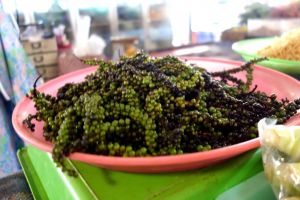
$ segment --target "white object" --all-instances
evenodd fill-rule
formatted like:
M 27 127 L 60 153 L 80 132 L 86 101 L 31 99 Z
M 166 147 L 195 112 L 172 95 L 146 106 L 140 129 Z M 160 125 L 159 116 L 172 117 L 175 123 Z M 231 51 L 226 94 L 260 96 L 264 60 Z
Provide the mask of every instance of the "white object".
M 91 56 L 89 55 L 97 56 L 102 54 L 106 44 L 105 42 L 100 36 L 93 34 L 88 39 L 83 41 L 74 48 L 74 54 L 78 57 Z

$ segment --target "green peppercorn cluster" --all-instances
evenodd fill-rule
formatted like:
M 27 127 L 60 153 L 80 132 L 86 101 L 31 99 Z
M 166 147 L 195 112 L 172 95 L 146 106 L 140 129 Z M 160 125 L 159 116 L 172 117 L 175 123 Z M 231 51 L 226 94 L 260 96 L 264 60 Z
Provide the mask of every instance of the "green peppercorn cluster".
M 100 65 L 96 72 L 87 76 L 82 83 L 68 83 L 59 89 L 56 98 L 38 91 L 35 86 L 28 95 L 34 102 L 37 111 L 35 115 L 30 115 L 24 120 L 24 124 L 33 131 L 34 127 L 33 119 L 44 122 L 43 134 L 46 140 L 54 144 L 52 155 L 55 162 L 64 170 L 68 170 L 70 174 L 75 175 L 72 171 L 67 169 L 65 165 L 65 157 L 74 152 L 80 152 L 104 155 L 125 157 L 170 155 L 209 150 L 234 144 L 257 137 L 257 123 L 262 117 L 276 117 L 281 124 L 296 113 L 300 106 L 300 100 L 290 101 L 286 100 L 278 101 L 275 95 L 268 96 L 264 93 L 255 91 L 256 87 L 250 91 L 249 88 L 252 83 L 252 65 L 262 59 L 253 60 L 238 68 L 222 72 L 209 73 L 202 68 L 188 64 L 174 57 L 152 58 L 143 53 L 139 53 L 132 57 L 122 57 L 118 63 L 102 61 L 88 61 L 84 63 Z M 246 71 L 246 82 L 236 78 L 233 74 L 242 71 Z

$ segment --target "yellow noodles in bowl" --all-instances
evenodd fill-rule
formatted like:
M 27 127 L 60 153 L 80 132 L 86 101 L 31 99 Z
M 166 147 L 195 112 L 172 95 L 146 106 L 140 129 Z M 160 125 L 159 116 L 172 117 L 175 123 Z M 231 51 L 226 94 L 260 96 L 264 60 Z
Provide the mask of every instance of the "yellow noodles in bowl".
M 257 52 L 258 55 L 273 58 L 283 59 L 296 61 L 300 61 L 300 28 L 298 28 L 288 32 L 280 37 L 275 38 L 274 42 L 270 45 L 262 49 Z

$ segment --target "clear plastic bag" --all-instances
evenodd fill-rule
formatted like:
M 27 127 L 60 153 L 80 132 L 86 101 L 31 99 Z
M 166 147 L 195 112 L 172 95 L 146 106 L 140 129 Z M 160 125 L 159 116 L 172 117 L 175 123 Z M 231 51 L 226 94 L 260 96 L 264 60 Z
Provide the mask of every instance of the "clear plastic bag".
M 279 200 L 300 200 L 300 126 L 295 126 L 275 125 L 277 120 L 271 119 L 263 119 L 258 123 L 259 135 L 260 139 L 262 148 L 262 152 L 263 162 L 265 174 L 268 180 L 271 184 L 274 192 L 276 196 Z

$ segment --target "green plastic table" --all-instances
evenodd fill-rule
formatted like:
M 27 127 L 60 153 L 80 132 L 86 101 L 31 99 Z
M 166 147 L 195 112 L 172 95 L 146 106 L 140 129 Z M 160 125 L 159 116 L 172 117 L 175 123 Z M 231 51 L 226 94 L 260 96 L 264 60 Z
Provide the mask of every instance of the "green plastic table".
M 79 175 L 77 178 L 71 177 L 62 172 L 56 166 L 52 159 L 50 154 L 29 146 L 19 150 L 18 157 L 30 187 L 33 195 L 36 200 L 71 200 L 75 199 L 82 200 L 161 200 L 206 200 L 215 199 L 220 200 L 231 199 L 253 199 L 257 200 L 262 199 L 275 199 L 270 186 L 264 176 L 260 149 L 253 150 L 237 157 L 210 167 L 189 171 L 173 173 L 153 174 L 147 174 L 129 173 L 109 170 L 75 161 L 68 161 L 68 164 L 77 171 Z

